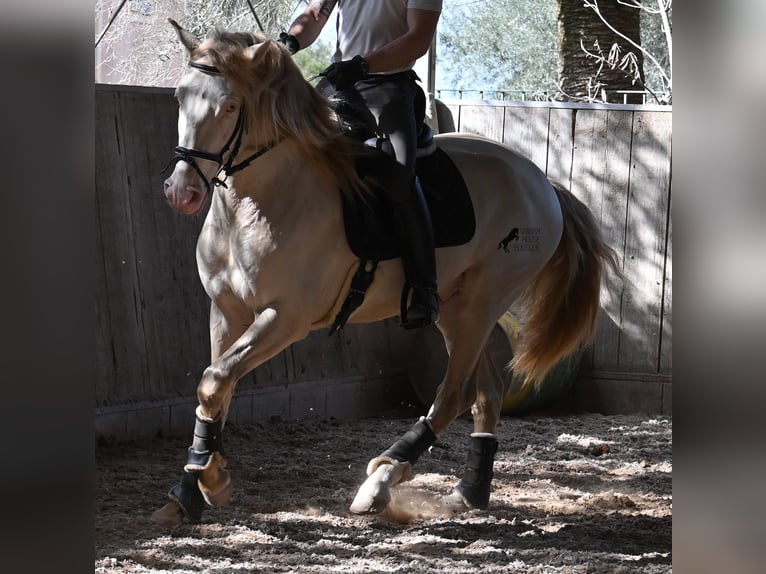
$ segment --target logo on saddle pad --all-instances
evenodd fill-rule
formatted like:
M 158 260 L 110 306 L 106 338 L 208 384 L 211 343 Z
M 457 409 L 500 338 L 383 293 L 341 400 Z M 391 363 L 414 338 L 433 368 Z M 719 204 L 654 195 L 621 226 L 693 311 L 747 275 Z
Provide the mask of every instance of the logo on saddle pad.
M 539 246 L 541 234 L 541 229 L 538 227 L 529 227 L 523 228 L 515 227 L 510 230 L 507 236 L 500 241 L 497 248 L 498 250 L 502 248 L 505 252 L 510 253 L 509 244 L 513 241 L 512 251 L 539 251 Z

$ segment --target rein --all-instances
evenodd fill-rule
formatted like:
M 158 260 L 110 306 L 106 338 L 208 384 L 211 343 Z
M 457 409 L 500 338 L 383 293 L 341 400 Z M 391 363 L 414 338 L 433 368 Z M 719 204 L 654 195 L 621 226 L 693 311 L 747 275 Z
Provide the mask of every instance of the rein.
M 169 167 L 183 161 L 189 164 L 197 173 L 206 184 L 208 193 L 210 193 L 213 186 L 221 186 L 228 189 L 224 181 L 229 176 L 248 167 L 252 161 L 263 155 L 274 147 L 274 143 L 267 144 L 237 164 L 233 163 L 239 151 L 244 133 L 244 115 L 241 107 L 235 128 L 228 140 L 219 153 L 215 154 L 196 149 L 179 146 L 174 147 L 174 156 L 162 171 L 167 171 Z M 209 182 L 194 158 L 218 163 L 219 169 Z M 224 75 L 216 67 L 200 63 L 190 62 L 190 66 L 210 75 Z M 228 157 L 224 163 L 224 155 L 229 152 Z M 219 176 L 222 172 L 224 176 L 222 180 Z

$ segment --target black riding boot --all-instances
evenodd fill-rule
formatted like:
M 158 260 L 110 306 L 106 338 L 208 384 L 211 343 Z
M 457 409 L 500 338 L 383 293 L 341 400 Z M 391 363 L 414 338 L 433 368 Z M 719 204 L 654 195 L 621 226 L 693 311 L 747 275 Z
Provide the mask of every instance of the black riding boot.
M 403 253 L 402 260 L 407 283 L 402 294 L 401 325 L 406 329 L 413 329 L 430 325 L 438 319 L 439 307 L 436 278 L 434 238 L 430 215 L 418 178 L 413 177 L 405 200 L 392 202 L 398 239 Z M 412 292 L 411 304 L 406 308 L 410 288 Z

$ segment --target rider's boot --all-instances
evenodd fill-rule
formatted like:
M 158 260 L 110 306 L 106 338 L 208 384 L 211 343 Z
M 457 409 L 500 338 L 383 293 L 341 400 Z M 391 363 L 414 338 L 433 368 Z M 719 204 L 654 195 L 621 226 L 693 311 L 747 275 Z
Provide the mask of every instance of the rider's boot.
M 434 238 L 429 210 L 417 177 L 413 176 L 410 181 L 409 189 L 404 199 L 393 202 L 395 226 L 403 253 L 402 260 L 407 283 L 402 294 L 402 326 L 406 329 L 413 329 L 427 326 L 438 320 L 439 306 L 436 277 Z M 411 288 L 412 296 L 408 309 L 406 303 Z

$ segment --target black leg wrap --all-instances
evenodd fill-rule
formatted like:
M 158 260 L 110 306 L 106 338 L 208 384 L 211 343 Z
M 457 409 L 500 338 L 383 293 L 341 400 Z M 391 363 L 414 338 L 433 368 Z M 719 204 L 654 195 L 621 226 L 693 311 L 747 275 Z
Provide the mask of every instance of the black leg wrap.
M 188 520 L 194 522 L 198 522 L 201 518 L 205 504 L 204 498 L 199 488 L 197 480 L 197 472 L 188 472 L 184 471 L 181 481 L 169 491 L 168 496 L 180 506 Z
M 206 466 L 210 457 L 213 452 L 219 452 L 223 453 L 223 447 L 221 427 L 221 419 L 211 422 L 202 420 L 197 416 L 194 432 L 193 445 L 189 448 L 187 458 L 187 466 L 190 465 L 193 469 L 197 469 Z
M 192 448 L 197 451 L 208 451 L 212 452 L 219 451 L 223 452 L 223 447 L 221 427 L 221 419 L 211 422 L 205 421 L 197 417 L 194 432 L 194 438 Z
M 484 510 L 488 508 L 493 470 L 494 457 L 498 447 L 498 443 L 495 437 L 471 437 L 470 445 L 463 477 L 458 485 L 457 489 L 472 507 Z
M 409 462 L 413 464 L 417 461 L 421 454 L 433 444 L 437 438 L 425 419 L 421 419 L 408 431 L 388 449 L 380 456 L 384 457 L 388 457 L 401 462 Z

